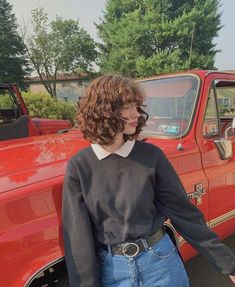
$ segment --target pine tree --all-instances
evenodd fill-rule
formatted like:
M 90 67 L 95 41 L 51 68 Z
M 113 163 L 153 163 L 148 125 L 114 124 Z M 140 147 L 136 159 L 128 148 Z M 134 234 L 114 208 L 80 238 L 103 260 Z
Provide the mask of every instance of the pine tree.
M 14 82 L 18 83 L 20 87 L 25 87 L 24 80 L 25 76 L 29 73 L 28 62 L 25 47 L 23 42 L 21 38 L 17 32 L 17 27 L 16 18 L 12 11 L 12 6 L 5 0 L 0 0 L 0 62 L 0 82 Z
M 165 72 L 169 72 L 196 68 L 207 69 L 213 69 L 215 54 L 218 52 L 213 41 L 221 27 L 220 25 L 219 0 L 108 0 L 106 4 L 106 9 L 101 24 L 96 25 L 102 42 L 100 46 L 101 53 L 100 64 L 102 72 L 118 72 L 130 76 L 147 76 Z

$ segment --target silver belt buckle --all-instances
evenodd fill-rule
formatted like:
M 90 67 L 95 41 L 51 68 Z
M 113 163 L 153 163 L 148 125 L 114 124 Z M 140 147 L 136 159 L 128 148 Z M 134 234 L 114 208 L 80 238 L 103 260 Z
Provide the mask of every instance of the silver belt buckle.
M 122 253 L 127 257 L 131 258 L 136 256 L 139 252 L 139 246 L 135 243 L 132 242 L 128 243 L 129 242 L 125 243 L 122 247 Z

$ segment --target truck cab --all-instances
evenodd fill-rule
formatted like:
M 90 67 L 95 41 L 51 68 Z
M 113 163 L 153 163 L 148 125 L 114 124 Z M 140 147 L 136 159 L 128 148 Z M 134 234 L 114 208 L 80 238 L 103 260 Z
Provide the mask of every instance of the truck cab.
M 145 140 L 159 146 L 164 150 L 180 177 L 183 183 L 189 198 L 202 211 L 209 226 L 223 239 L 235 232 L 235 138 L 234 134 L 235 122 L 235 74 L 212 71 L 193 71 L 189 72 L 166 75 L 139 81 L 146 93 L 146 109 L 149 115 L 149 119 L 142 135 Z M 191 258 L 196 252 L 187 244 L 183 244 L 183 240 L 180 236 L 181 251 L 185 259 Z
M 7 140 L 32 136 L 46 134 L 54 133 L 60 130 L 71 128 L 71 124 L 69 121 L 61 120 L 47 119 L 35 118 L 31 118 L 18 88 L 16 84 L 0 84 L 0 140 Z

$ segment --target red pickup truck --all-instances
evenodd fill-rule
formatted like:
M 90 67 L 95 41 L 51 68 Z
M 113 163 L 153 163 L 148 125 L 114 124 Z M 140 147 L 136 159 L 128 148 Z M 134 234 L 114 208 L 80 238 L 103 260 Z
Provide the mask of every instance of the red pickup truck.
M 17 85 L 13 84 L 0 84 L 0 140 L 7 140 L 31 136 L 47 134 L 54 133 L 58 131 L 66 129 L 71 128 L 71 123 L 67 120 L 41 119 L 43 118 L 31 118 L 23 100 Z
M 198 206 L 204 214 L 208 225 L 223 239 L 235 232 L 235 138 L 234 134 L 235 122 L 235 74 L 209 71 L 190 71 L 144 79 L 140 81 L 147 94 L 146 109 L 149 115 L 148 123 L 139 140 L 144 140 L 158 146 L 163 149 L 177 171 L 192 202 Z M 69 158 L 75 153 L 89 144 L 82 136 L 79 131 L 71 130 L 66 133 L 6 141 L 0 142 L 0 268 L 1 272 L 0 281 L 0 287 L 28 287 L 51 286 L 64 287 L 68 285 L 61 232 L 61 202 L 63 179 L 66 165 Z M 180 249 L 185 261 L 196 255 L 196 251 L 179 236 Z

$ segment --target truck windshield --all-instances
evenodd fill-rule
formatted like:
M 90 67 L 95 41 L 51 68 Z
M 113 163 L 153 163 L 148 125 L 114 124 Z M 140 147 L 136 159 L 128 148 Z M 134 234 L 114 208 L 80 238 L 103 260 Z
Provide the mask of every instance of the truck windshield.
M 142 130 L 144 134 L 152 134 L 161 137 L 166 137 L 173 138 L 183 136 L 189 129 L 193 114 L 199 87 L 199 80 L 197 76 L 191 75 L 185 76 L 177 76 L 143 81 L 139 82 L 145 91 L 147 97 L 145 103 L 146 107 L 145 110 L 149 116 L 146 127 Z

